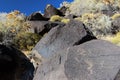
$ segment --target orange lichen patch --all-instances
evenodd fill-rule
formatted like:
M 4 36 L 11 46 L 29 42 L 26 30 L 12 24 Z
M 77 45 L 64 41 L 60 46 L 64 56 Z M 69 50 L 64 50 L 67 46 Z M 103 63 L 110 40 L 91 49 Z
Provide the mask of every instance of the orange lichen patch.
M 20 14 L 20 11 L 16 10 L 14 10 L 13 14 L 17 15 Z
M 19 13 L 20 15 L 20 11 L 14 10 L 16 11 L 11 12 L 8 14 L 7 15 L 8 20 L 9 19 L 14 18 L 16 18 Z
M 8 13 L 11 14 L 16 15 L 20 14 L 20 11 L 16 10 L 13 10 L 15 11 Z
M 11 13 L 9 13 L 9 15 L 8 13 L 6 17 L 9 19 L 14 18 L 16 18 L 16 15 L 15 15 Z
M 108 4 L 113 4 L 115 0 L 103 0 L 103 3 Z

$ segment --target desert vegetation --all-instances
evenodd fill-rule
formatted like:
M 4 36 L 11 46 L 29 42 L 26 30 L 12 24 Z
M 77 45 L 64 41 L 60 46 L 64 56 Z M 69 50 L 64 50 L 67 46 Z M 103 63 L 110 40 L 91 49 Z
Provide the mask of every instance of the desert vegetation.
M 111 24 L 117 19 L 120 18 L 120 8 L 119 4 L 120 6 L 120 1 L 118 0 L 74 0 L 74 1 L 70 3 L 65 1 L 65 2 L 62 3 L 61 6 L 66 6 L 67 9 L 65 15 L 70 15 L 70 14 L 78 16 L 79 17 L 73 18 L 78 21 L 82 21 L 93 33 L 97 38 L 102 39 L 106 37 L 106 38 L 111 37 L 108 39 L 112 39 L 110 38 L 117 35 L 118 36 L 118 34 L 120 30 L 117 27 L 116 30 L 114 28 L 116 27 Z M 112 41 L 114 44 L 113 40 L 109 40 Z M 115 37 L 117 38 L 119 37 L 117 37 Z M 119 22 L 118 23 L 119 25 Z
M 55 15 L 51 17 L 50 20 L 50 21 L 55 22 L 62 22 L 67 24 L 67 23 L 71 20 L 63 17 L 58 16 L 60 15 Z
M 119 61 L 120 59 L 119 54 L 120 50 L 118 46 L 120 46 L 120 0 L 74 0 L 74 1 L 70 3 L 65 1 L 66 2 L 61 3 L 59 8 L 55 8 L 54 6 L 50 4 L 45 8 L 45 12 L 43 13 L 38 12 L 34 12 L 28 16 L 24 14 L 17 10 L 12 11 L 8 13 L 2 12 L 0 14 L 0 45 L 1 49 L 0 50 L 2 54 L 0 57 L 0 65 L 1 63 L 5 66 L 9 62 L 13 60 L 15 64 L 17 63 L 18 70 L 20 69 L 21 73 L 26 73 L 25 78 L 27 75 L 27 77 L 31 76 L 31 79 L 21 79 L 24 80 L 32 80 L 33 76 L 34 73 L 39 75 L 33 80 L 40 80 L 38 79 L 45 80 L 54 80 L 56 77 L 57 79 L 56 80 L 60 80 L 64 79 L 73 80 L 77 79 L 80 80 L 90 80 L 88 79 L 94 80 L 98 78 L 99 79 L 114 79 L 108 76 L 113 75 L 113 73 L 119 73 L 115 68 L 119 68 Z M 30 65 L 29 62 L 31 63 L 32 61 L 31 67 L 33 68 L 40 69 L 40 72 L 39 70 L 34 72 L 34 69 L 31 70 L 32 73 L 30 75 L 28 70 Z M 18 49 L 24 53 L 26 54 L 29 59 L 20 55 L 21 54 L 23 54 L 18 51 Z M 21 71 L 22 70 L 23 70 L 22 66 L 25 66 L 26 71 L 25 72 Z M 14 64 L 10 63 L 10 67 L 12 64 L 12 68 L 14 71 Z M 80 72 L 84 72 L 86 74 L 81 75 L 82 73 Z M 39 67 L 37 66 L 42 63 L 43 64 Z M 17 49 L 14 49 L 13 46 L 17 48 Z M 4 65 L 4 60 L 6 61 Z M 5 77 L 7 73 L 5 72 Z M 16 72 L 19 74 L 19 72 L 15 71 Z M 19 66 L 19 62 L 21 62 L 20 64 Z M 26 65 L 22 64 L 25 63 Z M 58 73 L 57 75 L 54 74 Z M 26 67 L 27 65 L 28 69 Z M 18 56 L 17 58 L 15 57 Z M 98 66 L 101 65 L 103 66 Z M 87 72 L 89 71 L 90 73 Z M 16 73 L 15 76 L 16 78 Z M 59 77 L 62 76 L 64 77 Z
M 74 0 L 73 2 L 69 3 L 70 2 L 65 2 L 61 3 L 61 7 L 59 9 L 64 6 L 67 8 L 65 14 L 64 14 L 65 16 L 55 15 L 54 15 L 51 17 L 50 17 L 49 21 L 54 22 L 61 22 L 67 24 L 69 21 L 70 23 L 71 18 L 67 17 L 66 16 L 71 15 L 75 15 L 76 17 L 72 19 L 83 22 L 92 32 L 97 38 L 102 39 L 105 37 L 111 36 L 112 37 L 117 35 L 117 34 L 120 30 L 118 29 L 115 30 L 113 25 L 112 27 L 112 21 L 113 23 L 116 19 L 120 18 L 120 14 L 119 12 L 120 8 L 119 4 L 120 4 L 119 0 Z M 41 36 L 31 32 L 30 30 L 30 26 L 31 26 L 26 20 L 27 17 L 24 14 L 17 10 L 13 11 L 9 12 L 11 13 L 6 13 L 4 12 L 0 13 L 0 37 L 1 35 L 0 42 L 3 43 L 10 43 L 16 46 L 21 49 L 27 48 L 25 49 L 28 50 L 32 49 L 35 45 L 39 40 Z M 27 38 L 32 45 L 29 45 L 26 44 L 27 42 L 24 43 L 25 39 L 27 39 Z M 32 48 L 28 48 L 28 46 L 31 47 L 33 47 Z M 31 40 L 31 41 L 29 40 L 30 38 Z M 86 2 L 85 4 L 83 3 Z M 34 38 L 32 37 L 35 36 Z M 113 30 L 114 28 L 114 32 Z M 34 42 L 31 42 L 32 41 Z
M 31 50 L 39 40 L 40 38 L 40 36 L 36 34 L 29 31 L 30 25 L 26 20 L 26 16 L 22 13 L 18 12 L 20 11 L 14 10 L 16 11 L 13 11 L 9 13 L 0 13 L 0 38 L 1 36 L 0 41 L 1 43 L 8 44 L 8 43 L 13 45 L 19 49 L 24 50 Z

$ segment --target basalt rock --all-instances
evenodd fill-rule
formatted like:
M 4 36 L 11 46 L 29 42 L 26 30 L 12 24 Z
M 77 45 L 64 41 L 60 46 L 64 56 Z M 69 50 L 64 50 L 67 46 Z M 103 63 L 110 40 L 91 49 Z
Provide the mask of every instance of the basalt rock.
M 51 56 L 55 54 L 59 51 L 69 47 L 72 46 L 78 45 L 91 40 L 96 39 L 96 37 L 91 33 L 92 32 L 88 30 L 82 22 L 76 21 L 70 21 L 69 23 L 64 26 L 59 26 L 58 24 L 58 26 L 53 28 L 38 42 L 32 51 L 33 52 L 35 52 L 42 56 L 43 58 L 47 59 L 51 57 Z M 31 54 L 35 55 L 34 53 Z
M 89 41 L 79 45 L 71 47 L 69 47 L 60 51 L 56 52 L 58 54 L 54 54 L 54 56 L 50 58 L 50 59 L 43 62 L 41 63 L 43 64 L 38 66 L 37 72 L 33 80 L 120 80 L 120 71 L 119 73 L 120 65 L 120 47 L 117 46 L 109 42 L 101 40 L 93 40 Z
M 61 11 L 64 16 L 67 10 L 67 7 L 63 6 L 60 8 L 60 12 Z
M 49 4 L 45 7 L 47 8 L 44 10 L 44 17 L 49 18 L 54 15 L 56 15 L 63 16 L 62 12 L 59 11 L 61 10 L 56 9 L 53 5 Z
M 43 35 L 48 32 L 53 28 L 59 25 L 60 26 L 64 26 L 65 24 L 60 22 L 56 22 L 44 21 L 28 21 L 28 23 L 32 26 L 30 28 L 31 32 L 39 34 L 39 35 Z
M 41 13 L 37 12 L 35 12 L 33 13 L 27 17 L 27 20 L 30 21 L 45 21 L 49 20 L 49 19 L 42 16 Z
M 7 45 L 1 45 L 0 43 L 0 80 L 33 80 L 34 67 L 27 57 L 21 52 L 15 48 L 11 46 Z

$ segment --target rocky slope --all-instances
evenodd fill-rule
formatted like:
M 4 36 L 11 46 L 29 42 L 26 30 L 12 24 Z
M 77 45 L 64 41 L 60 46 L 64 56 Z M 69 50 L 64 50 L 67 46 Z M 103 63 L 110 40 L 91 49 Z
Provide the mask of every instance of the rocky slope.
M 104 3 L 105 9 L 101 10 L 102 9 L 95 10 L 95 12 L 91 12 L 92 8 L 94 7 L 90 7 L 80 13 L 80 15 L 76 15 L 79 13 L 73 12 L 69 12 L 67 11 L 73 8 L 71 8 L 76 2 L 69 5 L 65 5 L 58 9 L 51 5 L 50 4 L 46 6 L 44 15 L 38 12 L 35 12 L 30 15 L 26 17 L 22 15 L 17 11 L 12 12 L 9 14 L 5 14 L 4 18 L 6 19 L 2 22 L 1 18 L 0 20 L 1 22 L 0 29 L 2 33 L 0 33 L 0 43 L 1 41 L 0 48 L 0 80 L 120 80 L 120 47 L 115 45 L 115 44 L 110 43 L 112 42 L 117 44 L 119 44 L 120 40 L 109 40 L 110 42 L 103 40 L 99 40 L 105 38 L 108 36 L 116 36 L 117 33 L 117 39 L 119 39 L 119 21 L 120 17 L 119 10 L 114 7 L 111 2 L 106 4 L 106 2 Z M 15 48 L 18 48 L 23 51 L 23 50 L 27 50 L 31 51 L 27 56 L 25 55 L 17 49 Z M 83 8 L 87 6 L 82 6 L 79 10 L 83 9 Z M 4 27 L 9 31 L 4 31 Z M 87 10 L 89 11 L 90 9 L 90 12 L 86 12 Z M 14 23 L 12 24 L 7 24 L 9 23 Z M 10 26 L 9 28 L 6 26 Z M 95 5 L 94 3 L 91 4 Z M 6 21 L 6 23 L 3 22 Z

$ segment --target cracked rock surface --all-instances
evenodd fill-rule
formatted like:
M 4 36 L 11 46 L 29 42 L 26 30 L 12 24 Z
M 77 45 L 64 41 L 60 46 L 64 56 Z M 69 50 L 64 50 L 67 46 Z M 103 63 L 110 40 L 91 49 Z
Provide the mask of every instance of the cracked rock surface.
M 45 61 L 38 67 L 37 72 L 34 78 L 34 80 L 116 80 L 120 80 L 119 78 L 116 78 L 118 74 L 118 77 L 119 77 L 119 73 L 118 72 L 120 68 L 120 47 L 114 45 L 109 42 L 102 40 L 92 40 L 87 42 L 86 42 L 80 45 L 77 45 L 72 47 L 68 47 L 68 48 L 57 52 L 57 54 L 54 54 L 54 56 L 48 60 Z
M 39 41 L 35 47 L 34 46 L 33 52 L 36 51 L 38 53 L 45 59 L 51 58 L 51 56 L 55 56 L 53 55 L 57 53 L 57 52 L 62 50 L 71 46 L 78 45 L 93 39 L 96 39 L 91 32 L 91 31 L 88 30 L 82 22 L 74 21 L 70 21 L 69 23 L 64 26 L 59 26 L 58 24 L 58 26 L 53 28 Z M 35 55 L 37 54 L 32 53 Z

